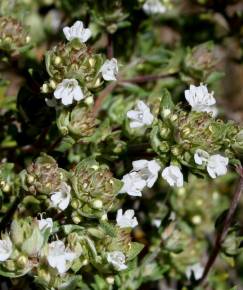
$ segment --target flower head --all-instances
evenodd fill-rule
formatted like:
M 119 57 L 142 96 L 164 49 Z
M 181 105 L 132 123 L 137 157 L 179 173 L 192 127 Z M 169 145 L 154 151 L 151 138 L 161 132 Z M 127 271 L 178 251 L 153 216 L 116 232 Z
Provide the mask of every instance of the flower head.
M 13 250 L 13 246 L 12 242 L 9 237 L 8 235 L 4 235 L 3 239 L 1 240 L 0 241 L 0 261 L 4 261 L 8 259 L 11 255 Z
M 84 99 L 84 95 L 79 85 L 77 80 L 73 79 L 65 79 L 59 84 L 58 84 L 54 92 L 54 97 L 57 99 L 61 99 L 61 101 L 63 104 L 64 105 L 68 105 L 72 104 L 74 100 L 79 101 L 83 99 Z
M 50 228 L 51 231 L 53 227 L 53 222 L 52 218 L 47 218 L 45 219 L 41 217 L 40 221 L 39 219 L 38 222 L 39 229 L 40 231 L 44 230 L 48 228 Z
M 76 257 L 77 259 L 77 254 L 73 252 L 69 249 L 64 247 L 66 246 L 65 245 L 63 241 L 58 240 L 58 241 L 51 242 L 48 246 L 48 250 L 47 259 L 50 266 L 57 269 L 60 274 L 62 274 L 66 272 L 69 268 L 68 262 L 72 262 Z
M 147 187 L 151 188 L 154 184 L 156 181 L 158 177 L 158 172 L 159 172 L 161 168 L 159 164 L 154 160 L 149 161 L 147 160 L 143 160 L 143 159 L 141 160 L 133 161 L 133 171 L 134 171 L 138 172 L 142 179 L 144 179 L 146 182 Z
M 52 193 L 51 199 L 53 206 L 62 210 L 64 210 L 68 207 L 71 197 L 71 192 L 70 194 L 71 188 L 71 187 L 64 182 L 62 182 L 59 190 L 55 192 Z
M 84 43 L 90 38 L 91 34 L 91 30 L 87 28 L 85 29 L 82 21 L 77 21 L 70 27 L 64 27 L 63 30 L 65 36 L 68 41 L 72 41 L 73 39 L 77 39 L 82 43 Z
M 145 126 L 151 125 L 154 119 L 153 115 L 152 115 L 148 106 L 142 101 L 138 101 L 135 110 L 131 110 L 127 112 L 127 117 L 132 120 L 130 123 L 130 127 L 133 128 L 137 128 Z
M 227 157 L 224 157 L 218 154 L 217 154 L 209 157 L 207 164 L 207 170 L 210 177 L 215 178 L 218 176 L 221 176 L 226 174 L 227 172 L 227 167 L 229 160 Z
M 202 277 L 204 269 L 200 263 L 196 263 L 196 264 L 189 266 L 186 268 L 186 275 L 189 280 L 192 274 L 193 273 L 196 280 L 198 280 Z
M 143 8 L 144 12 L 148 14 L 162 14 L 166 12 L 166 7 L 163 5 L 162 4 L 159 0 L 148 0 L 144 3 Z
M 165 168 L 162 173 L 162 177 L 168 182 L 170 186 L 182 187 L 183 185 L 183 175 L 179 167 L 178 166 L 170 165 L 170 166 Z
M 201 84 L 197 87 L 191 84 L 189 89 L 185 91 L 185 97 L 188 102 L 192 108 L 193 111 L 202 112 L 206 112 L 210 113 L 211 112 L 215 117 L 216 112 L 216 108 L 212 105 L 215 105 L 216 101 L 214 97 L 213 96 L 214 92 L 210 93 L 209 93 L 207 88 L 205 85 Z
M 121 209 L 120 208 L 117 212 L 116 220 L 119 227 L 122 228 L 133 228 L 137 226 L 138 224 L 137 218 L 135 217 L 134 216 L 135 213 L 134 210 L 130 209 L 131 210 L 126 210 L 123 215 L 123 210 Z
M 102 75 L 104 79 L 104 80 L 109 81 L 115 81 L 118 73 L 118 67 L 117 60 L 114 58 L 110 59 L 112 60 L 106 60 L 104 64 L 102 66 L 100 70 Z
M 119 192 L 120 193 L 127 193 L 128 195 L 135 196 L 142 196 L 141 190 L 142 191 L 146 185 L 146 181 L 142 179 L 140 175 L 136 172 L 131 172 L 123 176 L 122 180 L 124 184 L 123 185 L 123 186 Z
M 109 252 L 107 255 L 107 261 L 114 266 L 114 268 L 118 271 L 124 270 L 127 269 L 127 265 L 125 265 L 125 255 L 120 251 L 112 251 L 114 252 Z
M 197 149 L 194 155 L 194 160 L 196 164 L 201 165 L 204 163 L 206 163 L 208 161 L 209 155 L 207 152 L 201 149 Z

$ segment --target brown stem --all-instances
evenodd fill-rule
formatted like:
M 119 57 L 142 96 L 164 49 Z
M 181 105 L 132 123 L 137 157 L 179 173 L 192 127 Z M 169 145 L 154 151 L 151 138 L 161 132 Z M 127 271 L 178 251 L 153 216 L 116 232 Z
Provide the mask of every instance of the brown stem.
M 209 272 L 213 265 L 220 251 L 222 244 L 224 241 L 228 232 L 230 226 L 235 212 L 239 202 L 241 195 L 243 191 L 243 168 L 241 167 L 237 169 L 238 174 L 239 172 L 240 177 L 230 205 L 230 207 L 227 214 L 222 227 L 220 231 L 218 233 L 216 237 L 214 247 L 205 267 L 204 272 L 202 278 L 198 281 L 198 285 L 203 283 L 207 277 Z
M 111 34 L 107 34 L 107 55 L 108 59 L 112 59 L 114 55 L 113 42 L 112 36 Z
M 114 90 L 117 85 L 117 82 L 113 82 L 111 83 L 102 91 L 101 92 L 98 96 L 96 100 L 93 108 L 93 112 L 94 116 L 97 116 L 102 106 L 102 104 L 106 97 L 108 95 Z

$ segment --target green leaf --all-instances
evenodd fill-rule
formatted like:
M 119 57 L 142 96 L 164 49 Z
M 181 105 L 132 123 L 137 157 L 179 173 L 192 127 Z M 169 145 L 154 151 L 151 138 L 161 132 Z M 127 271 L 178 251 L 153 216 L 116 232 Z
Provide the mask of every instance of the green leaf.
M 117 229 L 116 226 L 113 225 L 113 224 L 106 222 L 101 222 L 100 224 L 101 228 L 105 231 L 106 234 L 112 237 L 116 237 L 117 233 Z
M 141 252 L 144 247 L 144 245 L 140 243 L 134 242 L 133 243 L 132 241 L 131 246 L 127 254 L 127 259 L 128 261 L 133 259 Z
M 68 224 L 67 225 L 63 225 L 61 228 L 65 231 L 63 232 L 68 235 L 69 234 L 73 232 L 80 232 L 78 231 L 82 232 L 84 229 L 84 227 L 78 225 Z
M 75 140 L 71 137 L 69 136 L 67 136 L 63 138 L 62 139 L 59 145 L 55 150 L 56 151 L 60 152 L 64 152 L 70 149 L 75 144 Z
M 162 94 L 160 106 L 160 114 L 163 119 L 167 117 L 169 113 L 173 111 L 175 105 L 174 104 L 172 100 L 171 94 L 170 93 L 167 89 L 163 89 Z

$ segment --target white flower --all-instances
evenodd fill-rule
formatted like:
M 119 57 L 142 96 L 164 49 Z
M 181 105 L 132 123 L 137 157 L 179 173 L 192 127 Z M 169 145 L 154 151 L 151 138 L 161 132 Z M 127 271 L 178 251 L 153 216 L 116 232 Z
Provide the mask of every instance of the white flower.
M 48 246 L 48 250 L 47 259 L 50 266 L 57 269 L 60 274 L 62 274 L 66 272 L 69 268 L 70 267 L 68 262 L 72 262 L 76 257 L 77 259 L 77 254 L 73 252 L 69 249 L 65 248 L 65 244 L 61 241 L 57 241 L 51 242 Z
M 203 272 L 204 272 L 204 268 L 202 267 L 200 263 L 196 263 L 196 264 L 189 266 L 186 268 L 186 275 L 189 280 L 192 274 L 194 274 L 195 279 L 198 280 L 201 278 L 202 278 Z
M 163 5 L 162 4 L 159 0 L 148 0 L 144 3 L 143 8 L 144 12 L 148 14 L 162 14 L 166 12 L 166 7 Z
M 0 260 L 1 262 L 6 260 L 11 256 L 13 249 L 13 245 L 8 235 L 4 235 L 3 239 L 1 240 L 0 241 Z
M 104 79 L 104 80 L 109 81 L 115 81 L 118 73 L 118 67 L 117 60 L 114 58 L 110 59 L 112 60 L 106 60 L 104 64 L 102 66 L 100 70 L 101 73 Z
M 196 164 L 201 165 L 205 162 L 207 162 L 209 157 L 209 154 L 205 151 L 201 149 L 197 149 L 194 155 L 194 160 Z
M 52 31 L 53 32 L 57 33 L 59 29 L 61 22 L 62 17 L 62 13 L 59 11 L 55 9 L 53 9 L 48 12 L 46 17 L 45 17 L 48 24 Z
M 210 177 L 215 178 L 218 176 L 221 176 L 226 174 L 227 172 L 227 167 L 229 160 L 229 159 L 218 154 L 217 154 L 209 157 L 207 164 L 207 170 Z
M 210 93 L 209 93 L 207 88 L 205 85 L 201 84 L 197 87 L 191 84 L 189 90 L 185 90 L 185 97 L 188 102 L 192 108 L 193 111 L 202 112 L 206 112 L 210 113 L 211 112 L 214 117 L 217 113 L 217 112 L 216 108 L 212 105 L 215 105 L 216 101 L 214 97 L 213 96 L 214 92 Z
M 120 208 L 117 212 L 116 221 L 119 227 L 122 228 L 133 228 L 137 226 L 138 224 L 137 218 L 135 217 L 134 216 L 135 213 L 134 210 L 130 209 L 131 210 L 126 210 L 123 215 L 123 210 L 121 209 Z
M 178 166 L 170 165 L 170 166 L 165 168 L 162 173 L 162 177 L 168 182 L 170 186 L 182 187 L 183 185 L 183 175 L 179 167 Z
M 152 223 L 152 225 L 158 228 L 159 228 L 162 222 L 162 220 L 158 218 L 154 219 L 153 219 L 151 223 Z
M 114 252 L 109 252 L 107 255 L 107 261 L 114 266 L 115 269 L 119 271 L 127 269 L 127 266 L 125 264 L 125 255 L 120 251 L 112 251 Z
M 146 185 L 146 181 L 142 179 L 140 175 L 136 172 L 132 172 L 123 176 L 122 181 L 124 183 L 123 186 L 119 192 L 120 193 L 127 193 L 128 195 L 135 196 L 142 196 L 141 190 L 142 191 Z
M 62 182 L 60 189 L 57 191 L 52 193 L 51 199 L 53 206 L 62 210 L 64 210 L 68 207 L 71 197 L 70 190 L 71 192 L 71 187 L 64 182 Z
M 64 27 L 63 30 L 65 36 L 68 41 L 72 41 L 74 39 L 78 39 L 81 43 L 85 43 L 91 36 L 91 30 L 87 28 L 85 29 L 82 21 L 77 21 L 70 27 Z
M 50 228 L 51 232 L 53 227 L 53 222 L 52 218 L 47 218 L 45 219 L 41 217 L 40 221 L 39 219 L 38 222 L 39 230 L 41 231 L 46 229 L 49 228 Z
M 159 164 L 154 160 L 150 161 L 146 160 L 141 160 L 133 161 L 132 163 L 133 167 L 133 171 L 134 171 L 138 172 L 142 179 L 144 179 L 146 182 L 147 187 L 151 188 L 154 184 L 156 181 L 158 177 L 158 172 L 159 172 L 161 168 Z
M 54 97 L 57 99 L 61 99 L 61 101 L 64 105 L 68 105 L 72 104 L 74 100 L 79 101 L 83 99 L 84 99 L 84 95 L 79 85 L 77 80 L 73 79 L 65 79 L 60 83 L 58 84 L 54 92 Z
M 130 127 L 133 128 L 143 127 L 143 126 L 147 125 L 151 125 L 154 119 L 153 115 L 152 115 L 148 106 L 142 101 L 138 101 L 135 110 L 131 110 L 127 112 L 127 117 L 132 120 L 130 123 Z

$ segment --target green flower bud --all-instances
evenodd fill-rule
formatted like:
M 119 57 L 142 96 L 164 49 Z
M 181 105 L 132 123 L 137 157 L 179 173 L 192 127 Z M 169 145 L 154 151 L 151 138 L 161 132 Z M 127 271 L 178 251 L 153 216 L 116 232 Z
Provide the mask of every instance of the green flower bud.
M 7 51 L 11 52 L 13 51 L 17 51 L 21 49 L 27 48 L 28 43 L 30 42 L 30 38 L 27 34 L 22 25 L 18 21 L 11 17 L 4 16 L 0 16 L 0 48 Z
M 201 79 L 210 73 L 214 68 L 216 64 L 220 61 L 219 56 L 218 49 L 214 46 L 213 42 L 206 42 L 193 47 L 193 49 L 188 49 L 184 62 L 185 68 L 193 77 L 197 77 Z
M 84 106 L 77 105 L 71 112 L 68 110 L 62 110 L 57 120 L 57 125 L 62 134 L 65 135 L 69 134 L 77 138 L 90 136 L 94 133 L 96 124 L 96 120 L 91 111 L 91 110 Z
M 16 265 L 15 261 L 11 260 L 7 260 L 3 263 L 5 263 L 5 266 L 9 271 L 14 272 L 16 269 Z
M 75 213 L 73 214 L 72 215 L 72 219 L 75 225 L 76 224 L 80 224 L 82 220 L 82 218 Z
M 170 128 L 166 127 L 167 126 L 164 126 L 160 127 L 160 134 L 161 138 L 166 139 L 168 138 L 171 132 Z
M 51 280 L 51 273 L 47 270 L 49 269 L 37 268 L 37 273 L 38 277 L 39 277 L 45 281 L 47 283 L 49 283 Z
M 76 197 L 80 202 L 83 206 L 77 211 L 82 215 L 91 217 L 95 216 L 99 217 L 103 215 L 104 210 L 111 209 L 113 205 L 117 202 L 115 198 L 123 183 L 113 178 L 111 173 L 108 168 L 104 165 L 99 165 L 94 159 L 90 158 L 82 161 L 78 164 L 74 170 L 72 178 L 72 183 L 73 187 Z
M 182 154 L 183 150 L 181 147 L 176 145 L 177 146 L 172 146 L 171 148 L 171 152 L 174 156 L 178 156 Z
M 18 268 L 22 268 L 20 269 L 26 268 L 27 264 L 28 266 L 28 262 L 29 262 L 27 257 L 23 255 L 20 255 L 17 260 L 16 263 Z
M 44 238 L 41 232 L 40 231 L 37 223 L 32 223 L 32 232 L 29 238 L 25 239 L 22 245 L 21 250 L 29 256 L 31 257 L 37 255 L 42 247 L 43 247 L 44 239 Z
M 53 158 L 43 153 L 36 161 L 27 167 L 26 171 L 22 171 L 21 174 L 22 185 L 24 189 L 29 191 L 33 193 L 33 194 L 37 192 L 45 194 L 49 194 L 55 190 L 59 187 L 61 183 L 65 178 L 65 172 L 61 169 Z
M 102 200 L 96 199 L 94 199 L 92 203 L 92 207 L 96 209 L 102 209 L 103 205 L 103 204 Z
M 162 141 L 159 146 L 159 150 L 161 153 L 168 152 L 170 150 L 170 146 L 168 142 L 164 141 Z

